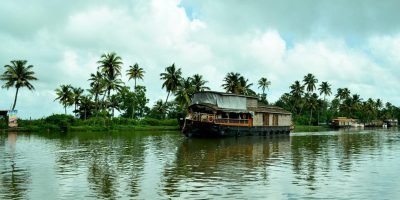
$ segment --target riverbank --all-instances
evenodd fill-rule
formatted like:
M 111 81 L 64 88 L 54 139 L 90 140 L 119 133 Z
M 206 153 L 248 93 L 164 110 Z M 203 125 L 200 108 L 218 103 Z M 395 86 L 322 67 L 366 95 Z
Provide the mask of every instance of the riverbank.
M 297 125 L 295 126 L 294 127 L 293 133 L 294 131 L 294 133 L 299 132 L 315 132 L 326 131 L 331 130 L 331 128 L 327 126 L 317 126 L 301 125 Z
M 179 131 L 179 126 L 137 126 L 121 125 L 117 125 L 115 126 L 73 126 L 67 127 L 53 128 L 49 128 L 47 125 L 46 127 L 32 126 L 22 127 L 16 128 L 0 129 L 1 132 L 44 132 L 42 131 L 49 132 L 93 132 L 116 131 Z
M 28 120 L 18 119 L 18 128 L 12 128 L 10 129 L 3 126 L 0 129 L 2 131 L 29 132 L 75 132 L 118 131 L 130 131 L 128 130 L 137 131 L 175 131 L 179 130 L 179 126 L 176 119 L 155 119 L 151 118 L 135 119 L 122 118 L 118 117 L 114 118 L 101 117 L 91 118 L 86 120 L 78 119 L 70 115 L 52 115 L 42 119 Z

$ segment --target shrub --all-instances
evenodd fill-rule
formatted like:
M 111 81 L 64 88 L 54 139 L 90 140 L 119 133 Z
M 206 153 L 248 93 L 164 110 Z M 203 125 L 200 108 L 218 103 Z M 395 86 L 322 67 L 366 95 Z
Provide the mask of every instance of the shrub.
M 58 114 L 54 114 L 50 116 L 46 118 L 45 117 L 45 122 L 50 125 L 49 128 L 51 129 L 55 128 L 54 125 L 63 131 L 67 131 L 70 127 L 72 125 L 74 125 L 75 119 L 74 117 L 70 115 Z
M 140 125 L 143 125 L 156 126 L 160 125 L 160 120 L 151 118 L 145 118 L 140 121 Z

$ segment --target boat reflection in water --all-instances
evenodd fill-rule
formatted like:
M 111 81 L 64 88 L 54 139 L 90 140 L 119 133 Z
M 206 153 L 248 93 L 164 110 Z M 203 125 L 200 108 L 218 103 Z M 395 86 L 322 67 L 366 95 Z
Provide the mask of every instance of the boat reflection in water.
M 184 191 L 192 190 L 193 192 L 204 191 L 211 192 L 218 182 L 231 183 L 240 184 L 240 182 L 248 182 L 254 180 L 258 181 L 263 180 L 268 181 L 268 175 L 266 168 L 276 162 L 281 162 L 284 155 L 290 153 L 290 136 L 284 135 L 274 135 L 276 136 L 256 137 L 245 137 L 214 139 L 190 139 L 184 140 L 178 149 L 176 155 L 176 161 L 170 166 L 165 169 L 164 176 L 166 177 L 164 189 L 168 195 L 172 196 L 180 194 Z

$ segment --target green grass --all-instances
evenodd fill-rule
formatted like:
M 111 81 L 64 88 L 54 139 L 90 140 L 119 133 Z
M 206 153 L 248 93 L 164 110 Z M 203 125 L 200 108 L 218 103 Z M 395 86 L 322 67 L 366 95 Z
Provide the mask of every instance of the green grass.
M 138 126 L 130 125 L 114 125 L 112 126 L 71 126 L 68 131 L 77 132 L 92 131 L 90 132 L 103 131 L 130 131 L 128 130 L 137 131 L 156 131 L 175 130 L 179 130 L 179 126 L 163 126 L 157 125 L 159 126 L 153 126 L 147 125 L 143 126 L 137 125 Z

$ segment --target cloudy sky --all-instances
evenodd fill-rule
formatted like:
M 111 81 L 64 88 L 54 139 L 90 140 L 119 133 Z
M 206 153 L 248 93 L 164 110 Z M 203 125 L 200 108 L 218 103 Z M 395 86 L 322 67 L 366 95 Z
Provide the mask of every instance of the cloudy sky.
M 289 86 L 296 80 L 302 80 L 305 74 L 312 73 L 321 81 L 327 81 L 332 84 L 333 91 L 340 87 L 346 87 L 365 98 L 381 98 L 384 102 L 389 101 L 398 106 L 400 102 L 399 88 L 400 82 L 400 22 L 399 1 L 395 0 L 378 1 L 374 0 L 338 0 L 334 1 L 316 0 L 291 1 L 277 0 L 244 1 L 236 0 L 226 1 L 204 0 L 200 1 L 184 0 L 123 0 L 119 1 L 107 0 L 87 0 L 74 3 L 58 0 L 34 0 L 30 1 L 15 0 L 2 2 L 0 9 L 0 73 L 4 72 L 4 65 L 15 59 L 25 59 L 32 64 L 39 80 L 34 83 L 36 90 L 32 92 L 25 89 L 21 89 L 17 105 L 20 116 L 24 118 L 39 118 L 54 113 L 63 113 L 63 107 L 52 100 L 56 98 L 54 90 L 61 84 L 71 84 L 76 87 L 88 88 L 88 80 L 90 73 L 95 73 L 100 55 L 107 52 L 115 52 L 121 56 L 124 62 L 123 71 L 136 62 L 146 71 L 144 80 L 137 83 L 146 85 L 151 104 L 160 98 L 165 99 L 167 93 L 161 89 L 160 73 L 168 66 L 174 63 L 181 68 L 185 76 L 190 76 L 196 73 L 202 74 L 208 82 L 212 90 L 221 91 L 222 78 L 229 72 L 239 72 L 254 83 L 253 90 L 260 91 L 255 84 L 260 77 L 267 77 L 272 83 L 268 95 L 270 101 L 275 101 L 285 92 L 289 92 Z M 0 109 L 10 109 L 14 97 L 15 89 L 0 89 Z

